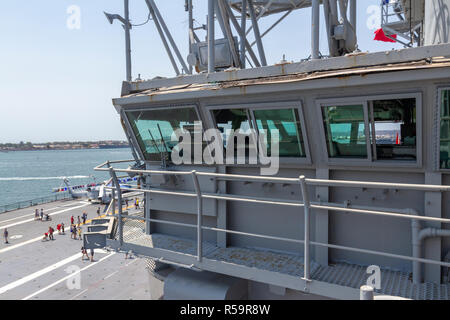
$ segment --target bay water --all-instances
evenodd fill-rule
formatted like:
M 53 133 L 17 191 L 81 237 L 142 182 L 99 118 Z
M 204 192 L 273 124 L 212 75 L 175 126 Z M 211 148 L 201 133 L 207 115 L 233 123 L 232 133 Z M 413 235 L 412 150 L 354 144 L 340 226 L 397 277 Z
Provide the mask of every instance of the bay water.
M 109 178 L 109 173 L 94 171 L 94 167 L 108 160 L 112 161 L 117 160 L 128 160 L 132 159 L 131 149 L 126 148 L 120 148 L 116 149 L 94 149 L 27 151 L 20 151 L 0 152 L 0 206 L 7 205 L 53 195 L 53 189 L 63 186 L 63 177 L 68 178 L 70 185 L 74 186 L 83 185 L 90 183 L 101 183 Z M 123 165 L 114 165 L 117 167 L 125 167 L 131 163 Z

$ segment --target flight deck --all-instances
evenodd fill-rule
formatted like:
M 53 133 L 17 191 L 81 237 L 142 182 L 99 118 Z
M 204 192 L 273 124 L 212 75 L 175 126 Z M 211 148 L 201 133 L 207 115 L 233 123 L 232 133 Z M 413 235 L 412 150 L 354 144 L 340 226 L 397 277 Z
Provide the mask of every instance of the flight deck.
M 71 238 L 70 229 L 70 217 L 73 215 L 77 224 L 77 217 L 86 212 L 88 216 L 87 224 L 92 219 L 97 217 L 98 204 L 92 204 L 83 199 L 59 201 L 0 214 L 0 229 L 2 233 L 6 227 L 9 233 L 8 240 L 9 244 L 5 244 L 3 237 L 0 246 L 0 300 L 145 300 L 151 298 L 145 261 L 132 254 L 125 260 L 125 252 L 107 251 L 96 248 L 93 262 L 86 259 L 82 261 L 81 254 L 82 240 L 75 240 Z M 52 221 L 35 221 L 34 216 L 35 208 L 42 209 L 51 217 Z M 44 233 L 48 231 L 49 225 L 55 229 L 54 240 L 43 241 Z M 65 223 L 65 234 L 59 234 L 56 230 L 56 224 Z M 130 213 L 137 211 L 130 205 Z M 103 204 L 101 208 L 101 216 L 105 208 Z

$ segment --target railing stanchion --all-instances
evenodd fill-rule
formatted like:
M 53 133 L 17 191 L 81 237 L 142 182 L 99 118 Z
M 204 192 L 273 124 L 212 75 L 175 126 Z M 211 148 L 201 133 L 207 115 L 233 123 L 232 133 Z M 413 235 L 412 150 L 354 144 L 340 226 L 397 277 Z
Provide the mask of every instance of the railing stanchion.
M 202 260 L 202 196 L 200 186 L 198 179 L 198 177 L 195 170 L 193 170 L 192 173 L 193 181 L 196 193 L 197 193 L 197 258 L 200 263 Z
M 109 167 L 111 177 L 112 177 L 114 184 L 114 186 L 117 191 L 118 210 L 118 215 L 119 243 L 121 247 L 123 244 L 123 230 L 122 209 L 122 195 L 119 182 L 115 172 L 113 168 Z M 115 195 L 114 189 L 112 189 L 113 201 L 115 201 Z M 115 202 L 114 203 L 113 211 L 115 215 Z
M 309 218 L 310 210 L 310 201 L 306 183 L 304 175 L 299 177 L 300 182 L 303 199 L 304 207 L 304 280 L 310 280 L 310 222 L 310 216 Z

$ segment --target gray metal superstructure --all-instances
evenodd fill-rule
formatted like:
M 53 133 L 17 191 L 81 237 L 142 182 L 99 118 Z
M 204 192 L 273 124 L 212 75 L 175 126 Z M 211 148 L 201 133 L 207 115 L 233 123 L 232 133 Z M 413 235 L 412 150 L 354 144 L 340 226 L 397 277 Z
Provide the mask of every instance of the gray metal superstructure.
M 121 118 L 141 168 L 118 169 L 108 161 L 95 169 L 110 171 L 113 180 L 117 174 L 140 175 L 142 183 L 136 190 L 145 192 L 145 211 L 139 216 L 127 215 L 119 209 L 117 238 L 108 241 L 109 246 L 148 257 L 153 288 L 167 298 L 205 299 L 209 297 L 294 299 L 317 298 L 358 299 L 360 287 L 373 281 L 376 295 L 417 299 L 449 299 L 450 235 L 450 43 L 421 46 L 428 40 L 412 41 L 404 49 L 385 52 L 363 53 L 356 51 L 356 1 L 303 1 L 302 6 L 312 6 L 313 35 L 317 35 L 318 11 L 322 3 L 326 17 L 330 57 L 320 58 L 316 38 L 312 37 L 312 60 L 266 66 L 260 32 L 255 30 L 257 57 L 232 11 L 246 12 L 245 2 L 253 29 L 259 29 L 257 20 L 270 12 L 272 1 L 235 1 L 209 0 L 210 16 L 215 14 L 229 46 L 220 43 L 233 62 L 229 69 L 216 65 L 217 41 L 209 36 L 205 58 L 199 49 L 190 51 L 191 67 L 209 71 L 192 75 L 183 64 L 186 74 L 171 78 L 124 82 L 121 97 L 112 101 Z M 224 151 L 232 144 L 224 128 L 254 128 L 259 133 L 269 126 L 278 128 L 281 134 L 279 168 L 277 175 L 260 175 L 261 164 L 241 163 L 210 164 L 194 162 L 175 165 L 170 152 L 175 148 L 169 138 L 177 127 L 201 135 L 209 129 L 219 129 Z M 242 57 L 244 46 L 256 68 L 245 69 Z M 275 1 L 274 13 L 288 3 L 300 5 L 300 1 Z M 197 289 L 190 296 L 185 283 L 194 283 Z M 195 33 L 190 29 L 191 44 L 197 43 Z M 156 3 L 148 0 L 149 7 L 157 12 Z M 444 11 L 449 3 L 438 1 Z M 202 122 L 202 129 L 195 128 L 195 122 Z M 249 140 L 246 150 L 250 152 L 253 143 Z M 263 146 L 255 143 L 254 148 L 260 151 Z M 193 2 L 187 1 L 188 12 Z M 233 42 L 239 37 L 240 45 Z

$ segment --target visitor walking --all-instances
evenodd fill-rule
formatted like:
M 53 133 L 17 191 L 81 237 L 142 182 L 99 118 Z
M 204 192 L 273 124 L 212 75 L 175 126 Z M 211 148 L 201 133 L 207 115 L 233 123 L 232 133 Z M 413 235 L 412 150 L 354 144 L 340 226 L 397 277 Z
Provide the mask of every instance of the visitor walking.
M 43 221 L 44 213 L 42 208 L 41 207 L 40 216 L 41 221 Z
M 87 213 L 85 212 L 83 212 L 82 216 L 83 224 L 86 224 L 87 217 Z
M 58 224 L 57 227 L 58 234 L 61 234 L 61 224 Z
M 81 216 L 76 217 L 78 218 L 78 225 L 80 225 L 81 224 L 80 217 Z
M 65 227 L 64 223 L 61 223 L 62 234 L 65 234 Z
M 71 238 L 76 240 L 76 236 L 77 230 L 75 229 L 77 229 L 75 225 L 72 224 L 71 227 Z
M 48 231 L 49 235 L 49 239 L 52 240 L 54 240 L 53 233 L 54 233 L 54 229 L 50 226 Z
M 99 206 L 97 210 L 97 215 L 100 216 L 101 209 Z
M 91 256 L 91 260 L 89 261 L 94 262 L 94 250 L 92 247 L 90 250 Z
M 71 219 L 71 225 L 74 225 L 74 217 L 72 214 Z
M 7 228 L 5 228 L 4 231 L 4 236 L 5 244 L 6 244 L 10 243 L 8 241 L 8 236 L 9 234 Z
M 82 240 L 82 231 L 80 226 L 78 226 L 77 230 L 78 232 L 79 240 Z

